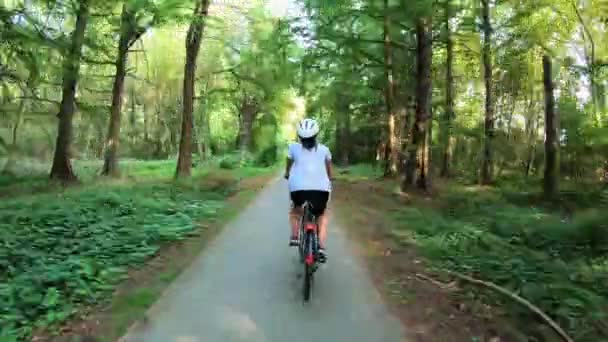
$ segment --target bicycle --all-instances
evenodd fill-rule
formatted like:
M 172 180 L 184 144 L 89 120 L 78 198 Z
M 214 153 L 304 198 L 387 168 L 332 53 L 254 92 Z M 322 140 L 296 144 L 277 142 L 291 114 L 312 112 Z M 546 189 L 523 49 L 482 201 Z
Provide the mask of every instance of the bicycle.
M 318 226 L 316 217 L 312 214 L 311 209 L 312 205 L 308 200 L 303 205 L 303 213 L 301 217 L 298 231 L 299 237 L 298 249 L 300 258 L 300 262 L 304 264 L 303 291 L 303 296 L 304 302 L 308 302 L 310 299 L 314 274 L 318 268 L 319 256 L 319 241 Z

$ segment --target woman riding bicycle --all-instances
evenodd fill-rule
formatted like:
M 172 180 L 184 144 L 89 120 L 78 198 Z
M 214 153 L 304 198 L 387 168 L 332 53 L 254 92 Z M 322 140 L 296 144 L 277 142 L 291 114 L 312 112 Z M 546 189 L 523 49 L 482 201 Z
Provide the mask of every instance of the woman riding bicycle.
M 319 247 L 320 261 L 325 263 L 326 257 L 325 244 L 327 233 L 327 218 L 325 212 L 331 189 L 332 168 L 331 163 L 331 153 L 328 147 L 317 142 L 317 136 L 319 132 L 319 125 L 315 119 L 304 119 L 297 125 L 297 132 L 300 142 L 291 144 L 290 143 L 285 174 L 289 188 L 292 207 L 290 212 L 291 234 L 290 246 L 298 246 L 298 225 L 299 219 L 302 214 L 302 205 L 307 201 L 312 205 L 311 212 L 317 219 L 319 230 Z

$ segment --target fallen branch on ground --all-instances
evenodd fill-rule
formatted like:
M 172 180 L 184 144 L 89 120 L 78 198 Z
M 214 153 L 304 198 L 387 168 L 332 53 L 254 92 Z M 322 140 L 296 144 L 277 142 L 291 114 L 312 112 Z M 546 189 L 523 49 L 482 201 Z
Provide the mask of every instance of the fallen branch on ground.
M 425 275 L 424 274 L 416 273 L 416 277 L 430 282 L 434 284 L 442 289 L 452 290 L 455 289 L 455 282 L 445 283 L 443 283 Z
M 467 282 L 489 288 L 501 293 L 501 294 L 505 295 L 526 307 L 542 318 L 545 322 L 567 342 L 574 342 L 574 340 L 554 321 L 537 307 L 525 299 L 491 282 L 479 280 L 457 272 L 446 270 L 441 270 L 444 272 Z

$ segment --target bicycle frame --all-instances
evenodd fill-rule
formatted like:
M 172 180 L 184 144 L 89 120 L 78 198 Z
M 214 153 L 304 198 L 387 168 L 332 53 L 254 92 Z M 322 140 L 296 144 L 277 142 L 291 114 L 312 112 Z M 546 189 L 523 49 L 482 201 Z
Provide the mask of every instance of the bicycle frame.
M 314 264 L 317 260 L 318 242 L 318 227 L 315 216 L 310 211 L 310 204 L 307 200 L 303 206 L 303 212 L 302 219 L 300 223 L 300 243 L 303 254 L 305 253 L 303 261 L 310 266 Z M 310 236 L 312 238 L 310 242 L 308 238 Z

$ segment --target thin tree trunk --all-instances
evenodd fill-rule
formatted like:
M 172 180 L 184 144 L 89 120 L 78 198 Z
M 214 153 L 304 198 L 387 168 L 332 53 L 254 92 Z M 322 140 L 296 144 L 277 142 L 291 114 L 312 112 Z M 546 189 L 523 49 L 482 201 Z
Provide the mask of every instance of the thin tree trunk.
M 397 172 L 397 166 L 399 157 L 399 153 L 396 134 L 396 120 L 394 96 L 394 87 L 392 53 L 391 49 L 390 26 L 391 22 L 389 12 L 388 0 L 384 0 L 384 28 L 383 32 L 384 38 L 384 63 L 386 82 L 385 95 L 385 99 L 388 121 L 388 139 L 384 175 L 389 176 L 395 175 Z
M 507 122 L 505 139 L 508 146 L 511 146 L 511 138 L 513 119 L 513 114 L 515 110 L 515 105 L 518 94 L 515 92 L 514 85 L 511 90 L 510 95 L 503 95 L 506 96 L 510 96 L 510 100 L 508 105 L 504 103 L 503 109 L 506 108 Z M 502 158 L 497 172 L 496 173 L 497 177 L 500 178 L 504 170 L 510 162 L 514 161 L 507 158 Z M 505 99 L 504 102 L 508 102 Z M 503 112 L 501 109 L 501 113 Z
M 89 0 L 80 0 L 76 19 L 75 28 L 71 38 L 71 45 L 67 53 L 64 57 L 63 72 L 62 98 L 59 111 L 57 115 L 59 119 L 55 150 L 52 167 L 50 173 L 50 178 L 60 180 L 65 182 L 70 181 L 76 181 L 77 178 L 73 171 L 70 159 L 70 152 L 72 137 L 74 108 L 75 102 L 76 88 L 79 76 L 80 62 L 89 12 Z
M 342 156 L 342 165 L 349 165 L 351 160 L 351 117 L 349 107 L 349 103 L 344 102 L 344 108 L 343 112 L 344 118 L 344 125 L 343 127 L 344 131 L 342 135 L 343 137 L 343 150 L 344 152 Z
M 597 73 L 600 69 L 596 67 L 596 53 L 595 42 L 588 25 L 585 21 L 579 9 L 577 2 L 573 1 L 571 3 L 575 11 L 575 13 L 583 29 L 581 33 L 583 40 L 585 58 L 589 74 L 591 102 L 592 102 L 592 111 L 594 120 L 597 127 L 601 127 L 602 123 L 600 109 L 597 84 L 598 86 Z M 587 41 L 590 46 L 590 52 L 587 48 Z
M 117 177 L 120 175 L 118 160 L 118 149 L 120 137 L 121 114 L 123 99 L 124 82 L 126 73 L 127 60 L 129 45 L 133 32 L 132 23 L 134 14 L 129 11 L 127 4 L 123 4 L 118 52 L 115 64 L 116 70 L 112 92 L 112 100 L 108 134 L 106 138 L 106 148 L 102 175 Z
M 445 8 L 446 42 L 446 64 L 447 68 L 446 73 L 446 107 L 443 137 L 443 152 L 440 176 L 446 178 L 450 176 L 455 140 L 453 136 L 454 112 L 454 89 L 453 66 L 453 42 L 450 25 L 451 13 L 451 0 L 446 0 Z
M 405 177 L 401 189 L 406 190 L 410 187 L 415 186 L 426 191 L 430 187 L 428 126 L 431 118 L 430 106 L 432 86 L 431 73 L 432 52 L 431 17 L 427 17 L 418 19 L 416 25 L 417 47 L 416 101 L 416 111 L 415 122 L 412 131 L 412 142 L 408 149 L 409 151 Z
M 164 154 L 163 147 L 163 126 L 164 124 L 161 118 L 161 107 L 158 102 L 155 109 L 156 119 L 155 141 L 155 145 L 154 158 L 160 158 Z M 157 98 L 161 98 L 159 93 Z
M 147 104 L 146 103 L 145 99 L 144 99 L 142 107 L 143 113 L 143 122 L 144 126 L 143 129 L 144 137 L 144 141 L 146 144 L 149 140 L 149 124 L 148 111 L 149 109 Z
M 552 64 L 551 57 L 545 54 L 542 59 L 543 63 L 543 78 L 545 98 L 545 164 L 543 184 L 544 195 L 548 199 L 555 199 L 558 194 L 559 152 L 557 128 L 559 120 L 555 112 L 554 93 L 554 87 L 552 77 Z
M 535 95 L 533 89 L 530 93 L 530 97 L 528 101 L 526 117 L 525 128 L 525 133 L 527 145 L 525 159 L 523 163 L 524 175 L 526 178 L 529 177 L 532 165 L 533 159 L 533 155 L 535 148 L 535 143 L 534 132 L 536 123 L 536 115 L 534 112 Z
M 206 80 L 201 94 L 202 100 L 201 107 L 199 111 L 199 129 L 197 132 L 198 137 L 197 142 L 199 149 L 199 156 L 201 160 L 205 160 L 211 158 L 210 149 L 210 131 L 209 120 L 207 116 L 207 110 L 209 91 L 209 85 L 210 81 Z
M 484 74 L 485 86 L 485 133 L 484 148 L 481 172 L 481 183 L 487 185 L 493 183 L 493 151 L 494 127 L 494 109 L 492 91 L 492 74 L 491 51 L 491 31 L 492 29 L 490 21 L 490 0 L 481 0 L 482 5 L 483 41 L 483 46 L 482 53 Z
M 337 157 L 336 159 L 337 163 L 343 166 L 347 166 L 350 161 L 350 125 L 349 104 L 349 99 L 345 97 L 341 97 L 336 100 L 336 116 L 337 114 L 336 123 L 336 152 Z
M 203 154 L 204 152 L 203 159 L 209 159 L 212 157 L 211 140 L 211 135 L 210 118 L 208 115 L 207 107 L 208 101 L 207 97 L 204 100 L 202 117 L 201 120 L 202 130 L 201 143 L 203 147 Z
M 202 134 L 201 129 L 202 131 L 202 118 L 200 113 L 194 121 L 193 128 L 193 144 L 195 144 L 199 160 L 203 160 L 204 158 L 204 148 Z
M 407 163 L 408 155 L 407 150 L 410 143 L 411 143 L 412 127 L 411 123 L 413 118 L 413 113 L 415 113 L 415 101 L 414 97 L 410 96 L 406 96 L 405 104 L 404 102 L 403 106 L 402 121 L 400 137 L 401 144 L 400 145 L 400 172 L 403 172 L 405 174 L 407 167 Z
M 25 105 L 27 100 L 24 97 L 20 102 L 17 112 L 17 117 L 12 128 L 12 135 L 11 144 L 6 144 L 7 155 L 7 159 L 2 170 L 0 174 L 14 175 L 17 168 L 17 157 L 18 147 L 17 145 L 19 128 L 23 120 L 23 115 L 25 111 Z
M 189 177 L 191 173 L 192 163 L 192 140 L 193 118 L 194 87 L 196 72 L 196 62 L 199 52 L 205 24 L 204 21 L 208 14 L 209 0 L 200 0 L 196 5 L 194 18 L 189 28 L 186 39 L 186 61 L 184 69 L 183 94 L 183 104 L 181 134 L 178 159 L 176 171 L 176 178 L 185 177 Z
M 130 134 L 131 138 L 130 144 L 134 145 L 138 141 L 139 135 L 139 129 L 135 126 L 137 126 L 137 109 L 138 101 L 136 92 L 134 86 L 131 87 L 130 96 L 131 109 L 130 112 L 130 129 L 132 133 Z
M 336 107 L 336 111 L 335 116 L 336 114 L 335 131 L 335 159 L 337 163 L 342 163 L 342 154 L 344 153 L 343 148 L 344 144 L 343 142 L 344 138 L 343 136 L 344 132 L 343 125 L 344 125 L 343 120 L 343 114 L 341 113 L 341 109 L 339 103 Z M 381 138 L 377 150 L 377 158 L 381 159 L 383 154 L 386 150 Z
M 17 117 L 14 124 L 12 128 L 12 145 L 17 147 L 19 129 L 21 125 L 23 122 L 23 116 L 25 109 L 25 99 L 22 99 L 18 110 Z
M 535 115 L 534 121 L 532 123 L 532 131 L 530 137 L 531 141 L 529 150 L 528 163 L 528 169 L 526 175 L 535 174 L 537 170 L 537 163 L 536 159 L 537 151 L 537 133 L 540 123 L 540 116 L 543 114 Z
M 397 174 L 403 172 L 403 152 L 406 145 L 404 142 L 405 138 L 404 137 L 406 134 L 404 130 L 406 126 L 405 120 L 407 120 L 407 109 L 402 104 L 396 103 L 397 107 L 395 111 L 396 115 L 396 123 L 397 155 Z

